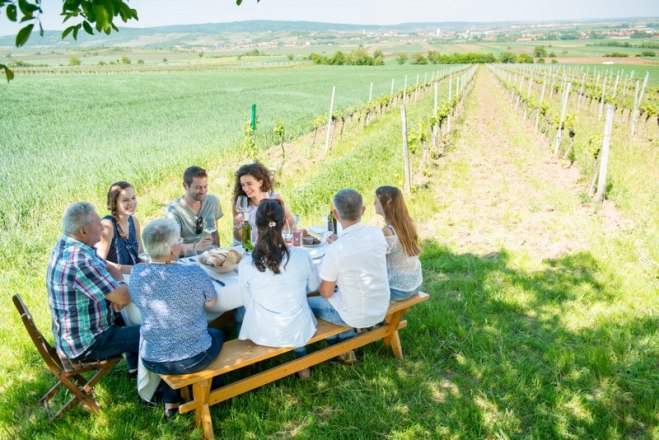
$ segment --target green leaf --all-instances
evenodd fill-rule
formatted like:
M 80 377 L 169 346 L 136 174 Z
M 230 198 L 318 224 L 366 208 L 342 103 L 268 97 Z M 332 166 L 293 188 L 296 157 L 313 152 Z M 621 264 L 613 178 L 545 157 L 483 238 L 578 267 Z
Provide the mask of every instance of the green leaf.
M 13 22 L 16 22 L 17 18 L 17 12 L 16 5 L 12 4 L 9 4 L 6 8 L 6 14 L 9 20 Z
M 74 40 L 77 40 L 77 36 L 79 31 L 81 27 L 81 24 L 79 24 L 75 26 L 72 32 L 72 33 Z
M 26 0 L 19 0 L 18 3 L 20 9 L 24 16 L 25 15 L 29 15 L 31 16 L 33 12 L 34 12 L 40 9 L 37 5 L 30 3 Z
M 16 37 L 16 46 L 19 47 L 23 46 L 26 43 L 30 36 L 34 26 L 34 22 L 22 28 L 18 33 Z
M 83 23 L 82 24 L 85 31 L 86 32 L 90 35 L 92 35 L 94 34 L 92 26 L 90 25 L 88 21 L 83 21 Z
M 242 0 L 236 0 L 236 4 L 239 6 L 240 4 L 241 6 Z
M 70 26 L 65 29 L 62 34 L 62 39 L 67 38 L 65 37 L 75 29 L 76 25 L 72 25 L 74 26 Z
M 14 72 L 7 66 L 3 64 L 0 64 L 0 69 L 3 69 L 8 82 L 14 79 Z

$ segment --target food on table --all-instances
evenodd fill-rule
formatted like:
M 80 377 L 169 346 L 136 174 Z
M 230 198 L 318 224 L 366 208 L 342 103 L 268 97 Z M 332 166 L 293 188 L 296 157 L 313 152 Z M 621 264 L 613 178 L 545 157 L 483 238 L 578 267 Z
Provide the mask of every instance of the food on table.
M 205 251 L 199 258 L 200 262 L 208 265 L 217 267 L 226 265 L 228 266 L 232 266 L 240 262 L 242 256 L 238 251 L 231 249 L 212 249 L 214 250 Z

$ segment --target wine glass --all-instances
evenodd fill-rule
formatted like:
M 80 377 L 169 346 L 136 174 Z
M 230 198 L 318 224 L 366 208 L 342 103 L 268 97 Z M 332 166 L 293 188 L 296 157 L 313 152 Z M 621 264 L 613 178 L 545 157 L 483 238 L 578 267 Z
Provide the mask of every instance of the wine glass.
M 205 229 L 204 227 L 204 231 L 208 236 L 212 236 L 212 234 L 216 233 L 217 229 L 216 228 L 215 222 L 211 220 L 211 221 L 207 223 Z M 214 244 L 213 243 L 210 247 L 211 250 L 216 248 L 218 247 Z
M 287 246 L 291 244 L 293 235 L 292 230 L 288 221 L 286 221 L 283 226 L 282 229 L 282 236 Z
M 239 212 L 243 214 L 247 212 L 248 210 L 248 197 L 246 196 L 237 196 L 236 200 L 236 204 L 235 207 L 237 212 Z

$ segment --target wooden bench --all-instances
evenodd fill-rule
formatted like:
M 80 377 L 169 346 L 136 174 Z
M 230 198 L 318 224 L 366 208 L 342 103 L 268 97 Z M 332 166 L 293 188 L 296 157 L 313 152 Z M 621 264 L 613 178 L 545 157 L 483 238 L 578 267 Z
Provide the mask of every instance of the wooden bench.
M 202 425 L 205 439 L 214 439 L 211 415 L 208 407 L 323 362 L 347 351 L 361 347 L 378 340 L 383 340 L 385 346 L 390 347 L 395 358 L 403 358 L 403 353 L 398 331 L 408 324 L 402 317 L 412 306 L 427 300 L 429 296 L 422 292 L 406 300 L 391 303 L 383 323 L 348 340 L 322 349 L 211 391 L 211 382 L 212 378 L 259 362 L 290 351 L 293 348 L 276 348 L 257 345 L 249 341 L 235 339 L 225 342 L 218 357 L 205 369 L 194 373 L 179 375 L 160 375 L 174 390 L 192 385 L 192 400 L 183 404 L 178 408 L 181 414 L 195 410 L 195 422 L 197 426 Z M 316 333 L 309 344 L 331 337 L 349 329 L 349 327 L 338 326 L 319 319 Z

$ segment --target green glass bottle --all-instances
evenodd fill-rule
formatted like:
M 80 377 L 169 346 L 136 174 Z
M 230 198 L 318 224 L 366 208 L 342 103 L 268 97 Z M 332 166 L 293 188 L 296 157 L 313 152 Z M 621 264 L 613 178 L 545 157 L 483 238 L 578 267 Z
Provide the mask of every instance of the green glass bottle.
M 241 243 L 244 249 L 249 252 L 253 250 L 254 246 L 251 238 L 252 236 L 252 229 L 250 224 L 248 221 L 244 221 L 241 230 Z

